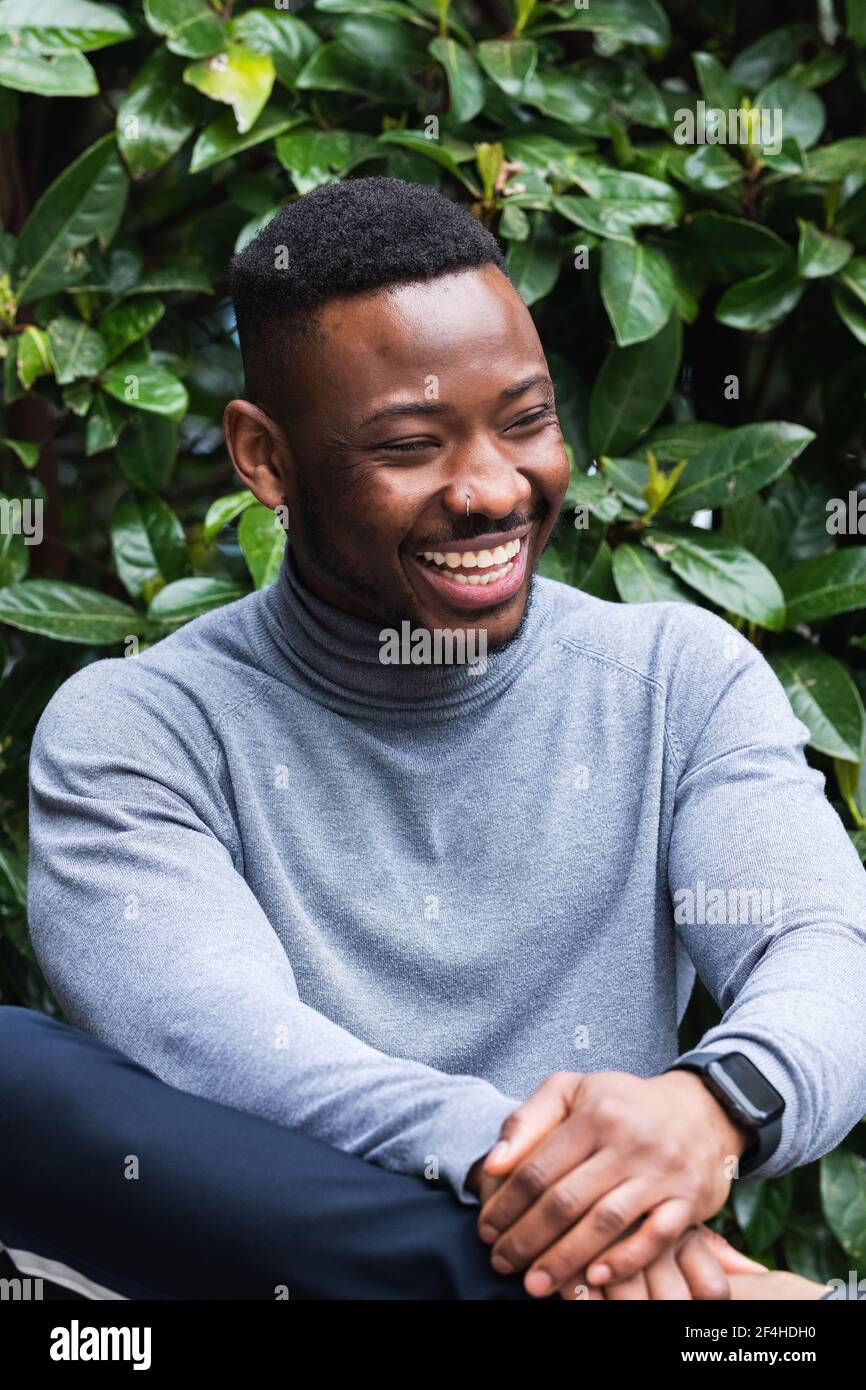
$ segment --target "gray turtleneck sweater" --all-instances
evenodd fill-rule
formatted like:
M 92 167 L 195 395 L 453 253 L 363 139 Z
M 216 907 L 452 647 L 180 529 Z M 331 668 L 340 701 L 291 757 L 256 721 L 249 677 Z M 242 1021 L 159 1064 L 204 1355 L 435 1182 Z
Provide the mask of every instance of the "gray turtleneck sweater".
M 38 725 L 31 762 L 30 926 L 37 956 L 70 1021 L 132 1057 L 174 1086 L 298 1129 L 391 1170 L 444 1177 L 465 1203 L 467 1169 L 494 1143 L 503 1118 L 551 1072 L 615 1069 L 650 1077 L 677 1057 L 677 1026 L 697 970 L 725 1013 L 700 1045 L 747 1053 L 786 1099 L 782 1144 L 756 1175 L 780 1174 L 833 1148 L 866 1110 L 866 874 L 802 749 L 807 735 L 763 657 L 719 618 L 689 604 L 615 605 L 538 578 L 523 633 L 482 669 L 381 664 L 379 628 L 337 612 L 305 591 L 287 559 L 276 585 L 197 619 L 134 659 L 99 660 L 79 672 L 56 693 Z

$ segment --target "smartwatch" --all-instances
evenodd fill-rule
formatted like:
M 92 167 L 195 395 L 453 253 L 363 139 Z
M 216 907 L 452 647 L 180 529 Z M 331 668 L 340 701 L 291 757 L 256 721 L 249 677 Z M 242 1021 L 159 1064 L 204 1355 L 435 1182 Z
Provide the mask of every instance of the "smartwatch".
M 785 1106 L 783 1098 L 750 1059 L 740 1052 L 718 1053 L 707 1051 L 696 1051 L 685 1055 L 665 1070 L 684 1069 L 699 1074 L 708 1088 L 735 1122 L 747 1127 L 755 1133 L 755 1140 L 739 1159 L 738 1173 L 741 1178 L 747 1176 L 770 1157 L 780 1143 L 782 1128 L 782 1116 Z

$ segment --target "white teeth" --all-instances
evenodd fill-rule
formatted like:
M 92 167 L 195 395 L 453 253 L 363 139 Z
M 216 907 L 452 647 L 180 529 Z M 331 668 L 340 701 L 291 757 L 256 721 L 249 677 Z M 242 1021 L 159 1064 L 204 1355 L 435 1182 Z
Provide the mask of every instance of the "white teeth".
M 425 560 L 452 570 L 464 570 L 477 569 L 486 573 L 473 576 L 455 575 L 459 582 L 479 583 L 484 584 L 500 577 L 511 567 L 511 561 L 520 552 L 521 540 L 517 539 L 491 549 L 483 549 L 479 551 L 449 552 L 421 552 Z M 493 573 L 494 567 L 506 566 L 505 570 L 498 569 Z
M 465 585 L 470 582 L 467 576 L 461 574 L 454 577 L 459 584 Z

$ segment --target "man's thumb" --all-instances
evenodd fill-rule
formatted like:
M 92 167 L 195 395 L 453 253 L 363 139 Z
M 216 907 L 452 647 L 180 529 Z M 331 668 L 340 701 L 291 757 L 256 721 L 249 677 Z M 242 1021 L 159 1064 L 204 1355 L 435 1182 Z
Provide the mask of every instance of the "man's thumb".
M 493 1147 L 482 1165 L 482 1171 L 491 1176 L 500 1177 L 508 1173 L 549 1133 L 568 1116 L 579 1073 L 554 1073 L 541 1084 L 531 1097 L 508 1116 L 501 1127 L 499 1140 Z
M 726 1274 L 745 1274 L 768 1273 L 766 1266 L 750 1258 L 737 1250 L 721 1235 L 707 1227 L 700 1227 L 700 1235 Z

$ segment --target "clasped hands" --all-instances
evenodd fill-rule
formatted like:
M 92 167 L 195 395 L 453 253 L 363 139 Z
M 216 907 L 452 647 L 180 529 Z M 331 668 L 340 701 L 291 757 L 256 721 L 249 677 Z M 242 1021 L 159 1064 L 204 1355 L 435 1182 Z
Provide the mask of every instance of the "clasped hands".
M 696 1227 L 717 1213 L 727 1198 L 737 1161 L 754 1136 L 734 1123 L 697 1075 L 682 1070 L 647 1079 L 618 1072 L 554 1073 L 503 1123 L 500 1139 L 486 1157 L 475 1164 L 466 1183 L 480 1199 L 479 1236 L 491 1246 L 491 1265 L 503 1275 L 523 1270 L 526 1292 L 539 1297 L 557 1294 L 564 1298 L 728 1298 L 727 1274 L 763 1270 L 720 1239 L 714 1254 L 710 1242 L 692 1240 Z

